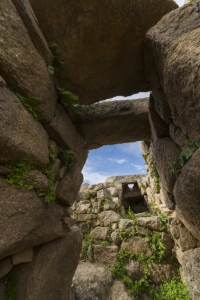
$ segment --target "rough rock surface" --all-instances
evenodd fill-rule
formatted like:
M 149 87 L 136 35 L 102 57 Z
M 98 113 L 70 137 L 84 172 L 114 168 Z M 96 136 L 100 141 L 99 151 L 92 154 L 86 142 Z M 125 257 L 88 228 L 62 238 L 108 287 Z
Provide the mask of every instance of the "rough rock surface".
M 56 190 L 56 196 L 58 201 L 64 204 L 71 205 L 72 205 L 76 198 L 79 192 L 80 187 L 83 181 L 83 176 L 79 167 L 76 163 L 72 167 L 68 168 L 62 180 L 60 182 L 59 180 L 58 186 Z
M 142 268 L 140 267 L 140 263 L 138 261 L 130 260 L 129 263 L 127 263 L 124 267 L 126 271 L 127 275 L 128 276 L 135 280 L 138 280 L 143 278 L 144 276 L 144 272 Z
M 152 233 L 152 231 L 146 228 L 141 227 L 137 227 L 136 230 L 138 233 L 138 234 L 145 235 L 151 235 Z
M 1 75 L 12 90 L 16 91 L 23 96 L 31 95 L 38 98 L 36 101 L 42 106 L 44 116 L 42 120 L 44 122 L 50 122 L 53 117 L 55 109 L 57 97 L 52 79 L 48 73 L 46 64 L 34 46 L 29 36 L 28 32 L 19 16 L 15 7 L 10 0 L 2 0 L 0 4 L 0 29 L 1 33 L 0 48 L 0 63 Z M 38 106 L 35 106 L 39 113 L 40 110 Z
M 90 234 L 91 238 L 95 240 L 101 239 L 99 240 L 106 240 L 109 234 L 109 228 L 107 227 L 97 227 L 91 231 Z
M 169 122 L 172 116 L 174 124 L 182 128 L 183 132 L 191 138 L 196 139 L 200 137 L 199 130 L 199 117 L 200 113 L 199 98 L 199 89 L 198 76 L 193 77 L 193 74 L 198 74 L 199 64 L 199 31 L 200 22 L 199 17 L 199 1 L 194 1 L 175 10 L 166 15 L 157 25 L 150 29 L 146 35 L 145 40 L 146 64 L 147 72 L 151 86 L 155 101 L 155 108 L 162 118 Z
M 172 221 L 171 226 L 171 233 L 174 238 L 182 251 L 186 251 L 190 249 L 198 247 L 197 246 L 197 241 L 192 235 L 187 228 L 183 225 L 178 218 L 176 218 Z
M 200 211 L 200 197 L 199 199 L 200 191 L 200 187 L 199 183 L 200 179 L 200 171 L 199 167 L 200 155 L 200 149 L 198 149 L 193 155 L 189 161 L 185 164 L 179 177 L 174 188 L 174 195 L 176 203 L 176 208 L 179 218 L 186 227 L 192 234 L 192 235 L 200 240 L 200 217 L 199 219 Z
M 169 128 L 170 136 L 177 145 L 183 150 L 185 147 L 185 141 L 189 140 L 189 139 L 183 132 L 181 128 L 176 126 L 172 123 L 170 123 Z
M 80 264 L 79 264 L 77 269 L 73 278 L 72 285 L 71 293 L 69 299 L 70 300 L 92 300 L 96 299 L 99 300 L 103 300 L 107 299 L 109 292 L 111 286 L 113 282 L 112 274 L 108 271 L 107 267 L 95 265 L 90 263 L 82 263 Z
M 12 0 L 12 1 L 15 6 L 17 10 L 19 15 L 23 22 L 35 47 L 43 58 L 48 66 L 53 64 L 53 56 L 47 43 L 39 26 L 38 22 L 30 4 L 28 0 Z
M 48 180 L 46 175 L 42 173 L 37 170 L 31 170 L 25 177 L 23 183 L 27 185 L 34 184 L 34 188 L 36 191 L 40 189 L 44 190 L 42 191 L 46 191 L 46 190 L 49 184 Z
M 102 212 L 99 216 L 99 220 L 103 222 L 104 224 L 104 226 L 108 226 L 109 224 L 114 222 L 122 218 L 121 217 L 121 216 L 113 211 L 106 211 Z
M 134 142 L 147 139 L 150 139 L 150 127 L 148 117 L 148 105 L 149 101 L 148 97 L 143 99 L 133 100 L 115 101 L 111 101 L 84 107 L 83 106 L 85 114 L 78 119 L 77 124 L 82 130 L 87 138 L 85 139 L 87 149 L 95 149 L 105 145 L 109 145 L 123 143 Z
M 169 135 L 169 127 L 160 116 L 159 116 L 154 107 L 154 99 L 152 93 L 150 94 L 149 103 L 149 120 L 151 131 L 151 135 L 153 139 L 153 140 L 157 140 L 159 138 L 168 137 Z
M 104 205 L 104 210 L 114 210 L 116 206 L 116 205 L 117 204 L 112 201 L 106 199 Z
M 80 135 L 72 123 L 71 119 L 70 118 L 63 107 L 59 104 L 58 103 L 56 108 L 58 111 L 51 122 L 52 123 L 44 124 L 44 127 L 48 134 L 51 139 L 55 140 L 58 146 L 64 149 L 68 149 L 72 150 L 76 161 L 81 169 L 82 169 L 84 165 L 87 158 L 88 152 L 86 148 L 84 148 L 85 144 L 84 140 Z
M 90 220 L 94 218 L 96 216 L 92 214 L 80 214 L 78 217 L 77 221 L 82 222 L 87 222 L 85 221 Z
M 123 2 L 114 2 L 110 0 L 106 2 L 99 1 L 95 2 L 91 0 L 84 1 L 78 0 L 75 6 L 73 0 L 66 2 L 62 0 L 54 2 L 49 6 L 49 0 L 42 1 L 32 0 L 30 2 L 37 17 L 44 35 L 57 43 L 65 62 L 63 69 L 58 75 L 61 85 L 80 96 L 81 104 L 88 104 L 120 95 L 128 96 L 138 92 L 149 90 L 149 85 L 146 83 L 144 71 L 143 46 L 144 37 L 147 30 L 153 26 L 168 12 L 178 7 L 176 3 L 172 0 L 154 0 L 150 2 L 147 0 L 127 1 L 125 6 Z M 54 21 L 59 19 L 59 23 Z
M 12 256 L 12 262 L 15 266 L 16 265 L 23 263 L 31 262 L 33 258 L 34 254 L 34 252 L 32 248 L 28 248 L 21 252 L 17 253 Z
M 187 251 L 183 253 L 182 260 L 183 264 L 182 264 L 184 276 L 190 295 L 193 300 L 197 300 L 200 299 L 200 248 L 198 248 L 196 249 Z
M 63 209 L 60 205 L 45 204 L 43 199 L 37 197 L 35 191 L 24 188 L 17 188 L 13 185 L 8 185 L 4 180 L 0 178 L 0 232 L 1 236 L 0 247 L 0 258 L 22 251 L 28 247 L 35 246 L 50 241 L 59 237 L 62 235 L 62 224 L 61 219 L 63 215 Z
M 141 141 L 140 146 L 140 151 L 141 151 L 143 155 L 145 155 L 149 154 L 150 142 L 149 140 L 144 140 L 146 141 Z
M 166 190 L 170 193 L 173 194 L 173 189 L 175 184 L 175 180 L 172 176 L 169 167 L 173 165 L 173 164 L 179 156 L 180 156 L 181 152 L 180 148 L 175 144 L 171 138 L 167 137 L 165 138 L 159 139 L 156 141 L 154 141 L 153 147 L 154 157 L 156 162 L 156 166 L 159 174 L 161 183 L 165 186 Z
M 130 237 L 127 242 L 123 242 L 121 246 L 121 249 L 124 249 L 129 250 L 134 253 L 136 254 L 140 252 L 142 252 L 149 257 L 153 254 L 152 253 L 151 248 L 149 243 L 148 243 L 146 238 L 136 237 Z
M 4 277 L 6 275 L 10 272 L 13 267 L 13 265 L 11 257 L 7 257 L 1 261 L 0 264 L 0 278 Z
M 80 231 L 77 227 L 72 227 L 63 238 L 56 239 L 56 240 L 45 244 L 38 248 L 31 263 L 19 265 L 17 277 L 18 278 L 16 290 L 17 290 L 17 300 L 43 300 L 68 299 L 73 275 L 74 275 L 79 259 L 80 252 L 82 244 L 82 235 Z
M 165 250 L 164 257 L 162 258 L 166 258 L 170 256 L 170 258 L 172 254 L 172 250 L 174 242 L 173 243 L 172 236 L 169 234 L 164 233 L 166 232 L 162 232 L 161 238 L 161 242 L 165 245 Z
M 165 205 L 168 209 L 173 210 L 175 209 L 175 202 L 173 194 L 169 193 L 168 192 L 162 184 L 161 183 L 160 198 L 161 201 L 164 205 L 165 203 Z
M 152 278 L 153 282 L 158 284 L 162 282 L 163 275 L 165 277 L 167 281 L 171 281 L 172 278 L 178 276 L 178 273 L 176 268 L 170 260 L 172 259 L 170 258 L 169 262 L 167 261 L 162 261 L 162 263 L 161 264 L 153 262 L 152 263 L 149 269 L 151 280 Z
M 125 229 L 133 225 L 133 221 L 132 220 L 124 219 L 120 219 L 119 224 L 118 225 L 119 229 Z
M 87 211 L 89 208 L 91 204 L 89 203 L 87 204 L 82 204 L 78 206 L 76 210 L 76 214 L 82 214 L 87 213 Z
M 117 261 L 118 251 L 119 253 L 119 247 L 117 246 L 110 246 L 104 247 L 100 245 L 95 245 L 94 248 L 94 261 L 99 264 L 104 264 L 108 265 L 113 264 Z
M 24 107 L 18 98 L 6 88 L 0 86 L 0 115 L 2 116 L 0 119 L 0 151 L 1 163 L 10 163 L 18 161 L 25 159 L 34 160 L 36 166 L 43 166 L 49 162 L 48 136 L 45 131 L 42 127 L 28 112 Z
M 148 228 L 148 229 L 156 231 L 160 231 L 160 229 L 163 225 L 162 221 L 161 221 L 160 217 L 154 216 L 152 217 L 145 217 L 137 218 L 137 221 L 140 227 L 141 226 Z
M 165 91 L 167 100 L 171 110 L 172 117 L 174 124 L 180 127 L 185 135 L 186 135 L 191 139 L 198 141 L 200 140 L 200 126 L 199 122 L 200 114 L 200 106 L 199 102 L 200 88 L 198 80 L 200 63 L 199 57 L 200 53 L 199 45 L 200 39 L 199 35 L 200 33 L 200 28 L 194 30 L 195 24 L 200 22 L 196 20 L 197 15 L 196 14 L 199 7 L 199 1 L 196 2 L 194 7 L 188 5 L 188 10 L 184 17 L 188 17 L 192 14 L 191 7 L 195 13 L 194 19 L 191 20 L 193 28 L 193 30 L 181 36 L 176 41 L 171 47 L 168 53 L 165 66 L 164 79 L 165 77 Z M 192 74 L 198 74 L 195 76 Z
M 108 300 L 135 300 L 135 297 L 131 297 L 127 294 L 124 284 L 118 280 L 115 280 L 112 287 L 111 288 L 109 295 Z
M 129 184 L 133 183 L 137 183 L 137 181 L 141 181 L 142 179 L 146 178 L 147 175 L 140 174 L 138 175 L 132 175 L 116 176 L 112 176 L 107 178 L 106 181 L 106 182 L 111 183 L 116 183 L 114 182 L 121 183 L 125 183 Z
M 119 232 L 115 231 L 113 233 L 112 231 L 111 237 L 112 241 L 117 245 L 119 246 L 121 243 L 122 242 L 120 236 L 119 237 Z

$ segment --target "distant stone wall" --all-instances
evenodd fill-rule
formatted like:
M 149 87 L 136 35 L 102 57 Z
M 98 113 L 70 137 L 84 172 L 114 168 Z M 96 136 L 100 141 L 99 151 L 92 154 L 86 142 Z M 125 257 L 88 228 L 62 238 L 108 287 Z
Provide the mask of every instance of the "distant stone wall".
M 169 282 L 176 276 L 180 275 L 171 258 L 172 254 L 176 253 L 174 243 L 170 231 L 172 220 L 174 220 L 173 212 L 165 211 L 162 215 L 153 199 L 151 194 L 145 191 L 154 192 L 153 177 L 152 184 L 148 182 L 149 175 L 129 175 L 127 176 L 117 176 L 107 178 L 105 183 L 101 183 L 94 185 L 90 185 L 86 183 L 82 185 L 78 196 L 72 207 L 73 214 L 71 216 L 76 224 L 81 230 L 84 236 L 80 262 L 73 279 L 70 300 L 81 300 L 87 295 L 88 299 L 92 298 L 110 300 L 135 299 L 133 294 L 128 296 L 128 287 L 112 276 L 109 267 L 119 262 L 123 253 L 131 253 L 134 258 L 125 260 L 124 270 L 126 274 L 133 282 L 143 280 L 148 284 L 161 284 L 163 275 Z M 122 186 L 127 183 L 134 183 L 138 185 L 145 198 L 144 200 L 148 208 L 145 212 L 135 214 L 129 209 L 127 212 L 123 207 L 127 205 L 123 198 L 126 193 Z M 154 261 L 154 251 L 151 245 L 150 240 L 155 238 L 162 243 L 164 249 L 160 263 Z M 148 277 L 144 271 L 144 267 L 143 263 L 136 260 L 141 254 L 153 261 L 148 266 Z M 139 293 L 137 299 L 150 299 L 145 289 Z M 170 215 L 163 224 L 163 215 Z M 118 284 L 118 293 L 116 294 L 116 287 Z M 104 295 L 104 290 L 107 290 L 106 295 Z M 103 280 L 104 275 L 107 281 Z

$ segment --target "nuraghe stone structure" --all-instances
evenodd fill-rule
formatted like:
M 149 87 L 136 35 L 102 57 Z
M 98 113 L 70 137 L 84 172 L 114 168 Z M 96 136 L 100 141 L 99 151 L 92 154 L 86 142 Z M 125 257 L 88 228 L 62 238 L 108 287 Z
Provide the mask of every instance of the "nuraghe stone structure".
M 72 278 L 78 265 L 82 244 L 82 226 L 73 226 L 73 210 L 83 179 L 81 171 L 86 161 L 89 150 L 108 144 L 142 141 L 142 149 L 150 174 L 140 186 L 139 179 L 132 190 L 127 187 L 128 182 L 123 182 L 127 207 L 119 211 L 120 201 L 118 205 L 104 196 L 105 211 L 101 222 L 108 221 L 106 207 L 116 209 L 112 223 L 119 223 L 128 206 L 133 210 L 150 210 L 157 204 L 162 213 L 168 215 L 175 246 L 173 252 L 183 269 L 181 276 L 186 283 L 192 300 L 200 300 L 200 245 L 200 173 L 199 169 L 200 155 L 200 106 L 199 95 L 200 35 L 199 0 L 189 3 L 179 8 L 173 0 L 96 1 L 50 0 L 1 0 L 0 5 L 0 208 L 0 300 L 60 300 L 77 299 L 75 282 L 70 295 Z M 92 104 L 119 94 L 125 96 L 138 92 L 152 90 L 150 99 L 103 104 Z M 112 300 L 129 299 L 124 287 L 107 273 L 106 278 L 113 291 L 102 296 L 104 300 L 111 293 Z M 90 219 L 89 205 L 76 221 L 85 223 L 83 215 Z M 67 92 L 78 94 L 81 106 L 73 107 L 74 96 Z M 99 256 L 105 258 L 100 245 L 95 245 Z M 151 229 L 141 220 L 142 231 Z M 110 253 L 116 260 L 117 246 Z M 162 231 L 163 244 L 168 233 Z M 159 216 L 155 216 L 157 224 L 161 221 Z M 102 226 L 97 226 L 92 230 L 101 230 Z M 76 111 L 85 113 L 77 116 Z M 92 187 L 90 193 L 97 192 Z M 99 273 L 104 274 L 99 266 Z M 137 202 L 133 200 L 137 194 Z

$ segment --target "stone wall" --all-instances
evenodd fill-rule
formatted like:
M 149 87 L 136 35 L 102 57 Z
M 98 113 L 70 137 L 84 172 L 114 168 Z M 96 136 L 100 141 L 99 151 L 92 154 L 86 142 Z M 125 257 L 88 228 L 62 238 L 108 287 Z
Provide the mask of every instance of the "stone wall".
M 199 76 L 198 68 L 200 63 L 199 56 L 198 34 L 199 30 L 199 9 L 200 1 L 195 1 L 187 4 L 165 16 L 158 24 L 148 31 L 145 38 L 145 47 L 146 73 L 151 84 L 152 92 L 149 105 L 149 118 L 151 129 L 151 144 L 148 150 L 147 143 L 142 142 L 141 149 L 146 160 L 149 172 L 154 175 L 154 181 L 159 182 L 159 190 L 156 184 L 151 183 L 152 179 L 149 174 L 148 181 L 151 185 L 146 191 L 147 195 L 153 198 L 151 200 L 156 202 L 162 212 L 168 214 L 171 225 L 171 232 L 174 238 L 176 247 L 176 256 L 183 268 L 183 274 L 192 299 L 200 299 L 199 270 L 199 258 L 200 228 L 199 217 L 200 213 L 199 182 L 200 178 L 199 167 L 199 143 L 200 139 L 199 132 L 199 112 L 200 108 L 199 99 L 199 84 L 197 83 Z
M 88 151 L 85 145 L 85 141 L 73 124 L 70 113 L 61 102 L 61 95 L 56 88 L 59 84 L 55 76 L 48 73 L 49 67 L 54 65 L 54 58 L 28 1 L 3 0 L 0 4 L 0 121 L 0 230 L 1 237 L 0 242 L 0 299 L 36 300 L 55 299 L 68 299 L 72 278 L 78 263 L 82 241 L 82 234 L 77 227 L 70 228 L 67 224 L 69 217 L 68 207 L 73 204 L 83 180 L 81 171 L 87 158 Z M 12 294 L 15 290 L 16 296 Z
M 162 194 L 159 184 L 155 189 L 155 179 L 149 175 L 135 175 L 131 176 L 116 176 L 107 178 L 106 183 L 100 183 L 95 185 L 83 184 L 81 188 L 78 196 L 72 207 L 73 214 L 72 217 L 77 225 L 81 230 L 84 236 L 80 262 L 73 279 L 70 300 L 95 299 L 113 300 L 132 299 L 151 299 L 148 293 L 148 286 L 150 287 L 154 284 L 159 291 L 158 285 L 162 283 L 163 275 L 167 281 L 171 281 L 175 277 L 181 275 L 184 281 L 184 274 L 180 272 L 175 263 L 176 259 L 180 262 L 179 256 L 183 253 L 177 250 L 177 246 L 181 243 L 184 248 L 190 247 L 192 241 L 186 228 L 180 223 L 178 225 L 184 233 L 184 239 L 181 233 L 182 242 L 178 237 L 173 239 L 176 218 L 174 210 L 168 210 L 158 202 Z M 143 200 L 146 205 L 146 212 L 138 213 L 134 214 L 130 207 L 127 213 L 125 209 L 127 203 L 124 197 L 128 193 L 122 186 L 131 183 L 137 183 L 141 192 L 144 196 Z M 146 283 L 143 290 L 137 293 L 129 295 L 130 290 L 130 286 L 124 285 L 122 278 L 114 277 L 111 266 L 120 263 L 120 259 L 125 253 L 133 258 L 125 259 L 124 266 L 124 271 L 127 277 L 137 286 L 137 282 Z M 155 256 L 160 250 L 151 244 L 154 239 L 161 242 L 163 248 L 162 257 L 159 262 Z M 147 269 L 145 269 L 145 260 L 149 260 Z M 144 148 L 146 144 L 142 143 L 142 148 Z M 145 151 L 148 152 L 147 146 Z

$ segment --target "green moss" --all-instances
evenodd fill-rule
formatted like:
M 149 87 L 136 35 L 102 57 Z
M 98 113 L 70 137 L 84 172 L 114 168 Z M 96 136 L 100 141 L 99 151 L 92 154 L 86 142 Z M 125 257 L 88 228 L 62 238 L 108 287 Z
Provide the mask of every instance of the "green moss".
M 58 49 L 57 44 L 52 41 L 48 41 L 48 44 L 54 58 L 54 68 L 56 71 L 60 71 L 61 70 L 64 63 L 64 60 L 62 58 L 62 52 Z
M 68 110 L 76 114 L 77 115 L 82 115 L 84 114 L 82 106 L 79 105 L 79 96 L 76 95 L 62 88 L 58 88 L 57 86 L 57 88 L 59 92 L 61 101 L 67 110 Z
M 11 272 L 10 272 L 4 277 L 5 289 L 4 293 L 5 299 L 3 300 L 16 300 L 16 291 L 17 277 L 15 273 L 14 269 L 12 269 Z
M 64 150 L 63 148 L 59 147 L 59 157 L 60 161 L 68 166 L 73 166 L 71 165 L 75 164 L 75 159 L 73 153 L 73 151 L 71 150 Z
M 103 241 L 101 242 L 101 246 L 102 246 L 106 248 L 108 246 L 109 246 L 110 243 L 107 241 Z
M 41 100 L 42 99 L 34 97 L 30 95 L 28 97 L 24 97 L 18 94 L 17 95 L 18 97 L 24 106 L 28 111 L 34 118 L 35 120 L 39 122 L 41 120 L 45 117 L 44 110 L 41 103 L 40 104 Z
M 22 161 L 17 163 L 6 164 L 6 168 L 7 166 L 10 170 L 10 173 L 5 180 L 8 184 L 13 184 L 18 188 L 25 187 L 29 189 L 33 189 L 34 185 L 34 181 L 33 183 L 29 185 L 25 185 L 23 182 L 25 177 L 33 168 L 33 164 L 26 161 Z

